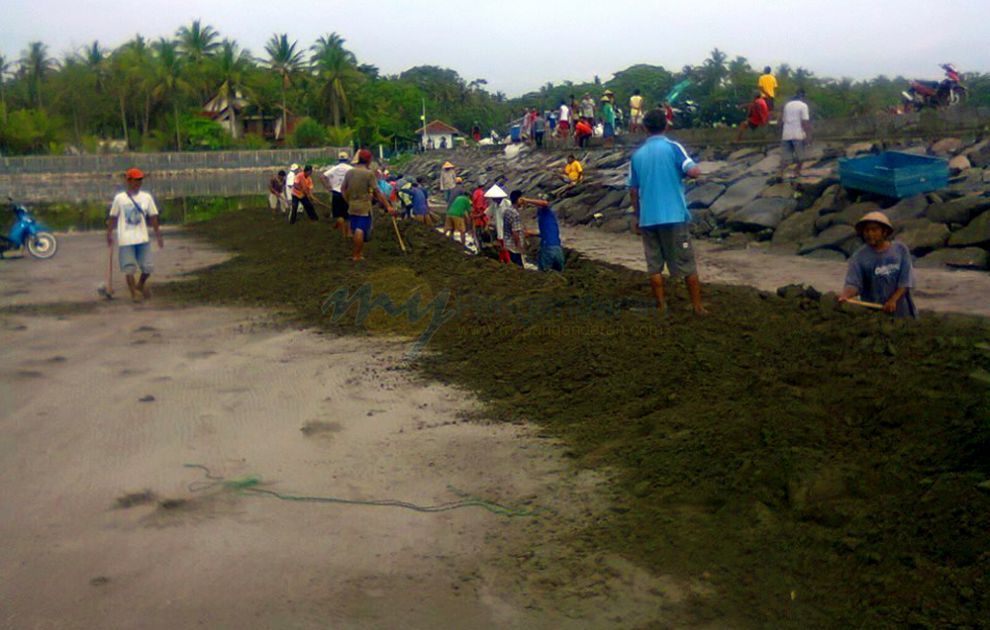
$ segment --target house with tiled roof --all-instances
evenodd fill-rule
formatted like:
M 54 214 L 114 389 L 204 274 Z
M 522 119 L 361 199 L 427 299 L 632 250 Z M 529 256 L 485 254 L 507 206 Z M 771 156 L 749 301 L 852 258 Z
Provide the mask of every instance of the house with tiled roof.
M 424 126 L 416 130 L 416 133 L 421 135 L 421 144 L 424 149 L 445 149 L 454 147 L 454 137 L 463 135 L 458 129 L 440 120 L 434 120 Z

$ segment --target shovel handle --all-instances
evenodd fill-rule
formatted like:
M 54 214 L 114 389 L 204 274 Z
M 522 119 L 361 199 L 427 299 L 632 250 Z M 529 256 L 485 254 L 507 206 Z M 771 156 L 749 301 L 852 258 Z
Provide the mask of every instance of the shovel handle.
M 846 301 L 847 303 L 871 309 L 876 310 L 883 310 L 884 306 L 878 303 L 864 301 L 854 298 L 848 298 Z

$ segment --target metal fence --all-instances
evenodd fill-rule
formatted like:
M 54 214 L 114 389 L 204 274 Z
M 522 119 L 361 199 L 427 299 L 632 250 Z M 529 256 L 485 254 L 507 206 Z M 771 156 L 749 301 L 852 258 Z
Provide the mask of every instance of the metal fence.
M 98 155 L 60 156 L 32 156 L 0 158 L 0 174 L 67 173 L 121 174 L 129 168 L 136 167 L 148 172 L 214 169 L 263 168 L 286 167 L 292 163 L 323 162 L 334 161 L 340 149 L 350 151 L 349 147 L 326 147 L 314 149 L 295 149 L 248 151 L 147 153 L 133 153 Z

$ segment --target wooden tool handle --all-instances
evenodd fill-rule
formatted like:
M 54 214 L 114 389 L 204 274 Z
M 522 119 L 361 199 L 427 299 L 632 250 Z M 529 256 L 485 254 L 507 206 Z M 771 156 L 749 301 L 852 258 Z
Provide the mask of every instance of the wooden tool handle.
M 884 306 L 882 304 L 870 302 L 863 301 L 855 298 L 848 298 L 846 301 L 847 303 L 871 309 L 878 310 L 883 310 Z

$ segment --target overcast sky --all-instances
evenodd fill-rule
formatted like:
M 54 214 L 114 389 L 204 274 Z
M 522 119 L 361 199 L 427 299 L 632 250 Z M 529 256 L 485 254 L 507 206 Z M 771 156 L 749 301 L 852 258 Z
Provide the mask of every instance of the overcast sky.
M 990 72 L 990 0 L 676 0 L 380 0 L 360 2 L 349 0 L 266 1 L 256 0 L 5 0 L 0 23 L 0 54 L 16 60 L 30 41 L 41 40 L 56 57 L 97 40 L 105 47 L 114 48 L 139 33 L 150 39 L 174 34 L 178 27 L 199 18 L 260 56 L 266 40 L 275 32 L 286 32 L 306 48 L 321 34 L 337 31 L 362 63 L 375 64 L 384 74 L 394 74 L 412 66 L 426 64 L 452 68 L 467 80 L 487 78 L 490 90 L 516 96 L 550 82 L 591 80 L 597 73 L 605 81 L 615 72 L 636 63 L 658 64 L 676 70 L 687 64 L 701 64 L 713 47 L 748 58 L 754 68 L 786 62 L 808 68 L 818 76 L 868 78 L 881 74 L 938 78 L 938 63 L 953 62 L 963 71 Z

